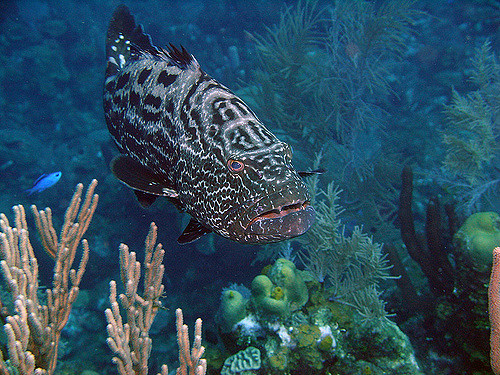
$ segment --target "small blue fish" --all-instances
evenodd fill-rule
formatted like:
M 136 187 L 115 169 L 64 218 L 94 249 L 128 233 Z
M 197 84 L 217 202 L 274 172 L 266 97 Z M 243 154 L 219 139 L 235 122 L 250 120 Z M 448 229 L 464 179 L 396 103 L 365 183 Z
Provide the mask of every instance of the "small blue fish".
M 26 192 L 30 195 L 36 192 L 41 192 L 57 183 L 61 177 L 62 173 L 63 172 L 57 171 L 59 172 L 55 172 L 48 174 L 43 174 L 35 181 L 34 185 L 31 189 L 27 189 Z

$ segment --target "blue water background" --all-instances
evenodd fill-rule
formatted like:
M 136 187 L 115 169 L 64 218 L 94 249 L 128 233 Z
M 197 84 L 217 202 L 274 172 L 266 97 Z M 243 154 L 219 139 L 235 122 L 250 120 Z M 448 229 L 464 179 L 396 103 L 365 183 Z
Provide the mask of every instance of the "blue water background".
M 243 246 L 217 236 L 181 247 L 175 241 L 189 220 L 165 200 L 159 200 L 149 209 L 141 209 L 130 189 L 120 183 L 110 172 L 109 163 L 117 151 L 107 131 L 102 108 L 102 96 L 105 64 L 105 39 L 107 24 L 118 1 L 72 1 L 40 0 L 10 1 L 0 2 L 0 211 L 12 218 L 11 207 L 15 204 L 52 208 L 57 229 L 77 183 L 88 185 L 93 178 L 98 179 L 99 207 L 85 237 L 89 239 L 92 254 L 81 287 L 84 292 L 83 302 L 78 303 L 63 334 L 64 346 L 61 350 L 61 362 L 82 364 L 103 374 L 115 373 L 110 352 L 105 343 L 105 319 L 102 312 L 108 305 L 108 284 L 111 279 L 119 279 L 118 247 L 123 241 L 143 257 L 143 241 L 152 220 L 159 226 L 159 240 L 166 250 L 164 283 L 166 296 L 162 301 L 168 309 L 160 312 L 152 332 L 155 341 L 150 369 L 157 370 L 161 363 L 175 364 L 174 309 L 182 307 L 187 321 L 191 326 L 198 315 L 204 319 L 207 340 L 215 340 L 217 330 L 214 320 L 221 290 L 231 283 L 249 284 L 267 262 L 255 262 L 260 246 Z M 415 178 L 422 183 L 415 202 L 418 227 L 423 227 L 424 207 L 432 195 L 441 194 L 444 187 L 435 182 L 433 173 L 441 168 L 445 155 L 441 132 L 447 127 L 443 106 L 450 103 L 453 89 L 464 94 L 476 88 L 467 77 L 473 52 L 488 39 L 498 56 L 500 42 L 498 1 L 416 1 L 413 8 L 426 14 L 418 16 L 401 61 L 387 74 L 392 86 L 389 95 L 378 103 L 383 127 L 364 133 L 352 140 L 360 160 L 376 158 L 382 152 L 398 153 L 398 164 L 393 171 L 397 177 L 404 162 L 410 162 L 418 171 Z M 196 57 L 205 71 L 231 89 L 243 92 L 253 84 L 253 73 L 259 65 L 254 42 L 247 33 L 265 35 L 266 28 L 276 24 L 284 7 L 298 5 L 293 1 L 202 1 L 131 1 L 126 3 L 157 46 L 164 46 L 171 42 L 183 46 Z M 40 266 L 40 284 L 50 286 L 53 261 L 44 254 L 33 226 L 31 235 Z M 28 197 L 25 192 L 41 174 L 61 170 L 62 180 L 45 191 Z M 357 172 L 344 160 L 331 157 L 322 162 L 327 172 L 322 178 L 323 188 L 333 178 L 332 173 L 340 166 L 346 181 Z M 312 169 L 311 143 L 295 138 L 295 167 L 300 170 Z M 352 209 L 343 216 L 347 231 L 364 222 Z M 379 242 L 393 241 L 369 226 L 366 230 Z M 356 201 L 346 193 L 339 203 L 346 206 Z M 283 137 L 283 131 L 266 122 L 270 129 Z M 388 311 L 400 309 L 389 302 Z M 330 5 L 325 1 L 319 1 L 320 6 Z M 410 338 L 419 333 L 409 331 Z M 389 291 L 385 298 L 392 301 Z

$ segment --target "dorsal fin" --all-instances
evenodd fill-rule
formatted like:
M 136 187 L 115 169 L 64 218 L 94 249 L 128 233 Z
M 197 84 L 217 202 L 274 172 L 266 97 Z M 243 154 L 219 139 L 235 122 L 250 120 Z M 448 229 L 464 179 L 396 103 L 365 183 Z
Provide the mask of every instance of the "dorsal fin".
M 144 51 L 154 54 L 157 54 L 159 51 L 152 43 L 150 36 L 145 34 L 141 25 L 136 25 L 134 18 L 126 5 L 119 5 L 114 12 L 108 28 L 106 42 L 106 52 L 108 63 L 107 76 L 114 74 L 125 65 L 128 60 L 135 55 Z
M 43 173 L 43 174 L 39 176 L 36 180 L 33 185 L 35 186 L 35 185 L 45 177 L 49 175 L 45 173 Z
M 173 64 L 174 64 L 181 69 L 187 69 L 189 65 L 195 61 L 192 55 L 181 45 L 180 50 L 174 45 L 171 42 L 167 48 L 167 54 Z

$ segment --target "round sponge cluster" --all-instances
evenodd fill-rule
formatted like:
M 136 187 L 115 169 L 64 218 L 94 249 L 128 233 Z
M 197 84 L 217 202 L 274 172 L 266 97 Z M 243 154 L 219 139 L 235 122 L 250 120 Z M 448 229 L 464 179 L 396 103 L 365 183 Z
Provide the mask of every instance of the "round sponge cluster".
M 251 288 L 252 296 L 251 300 L 256 310 L 260 313 L 262 317 L 285 317 L 294 311 L 305 305 L 308 300 L 308 290 L 301 273 L 290 260 L 281 258 L 275 262 L 265 275 L 263 274 L 256 276 L 252 282 Z
M 495 212 L 480 212 L 469 216 L 457 232 L 454 239 L 457 248 L 467 254 L 474 268 L 480 271 L 489 271 L 492 263 L 492 254 L 494 248 L 500 246 L 500 215 Z

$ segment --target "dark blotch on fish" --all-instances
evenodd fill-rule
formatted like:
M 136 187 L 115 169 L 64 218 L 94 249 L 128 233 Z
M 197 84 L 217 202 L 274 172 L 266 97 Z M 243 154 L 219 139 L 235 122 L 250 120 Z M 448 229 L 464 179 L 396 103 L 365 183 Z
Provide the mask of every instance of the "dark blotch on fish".
M 137 92 L 133 91 L 131 91 L 129 97 L 129 102 L 132 107 L 139 107 L 140 103 L 140 96 Z
M 144 121 L 149 122 L 157 122 L 161 119 L 162 113 L 160 112 L 152 112 L 145 110 L 144 110 L 142 114 Z
M 147 94 L 144 100 L 144 104 L 146 105 L 150 105 L 155 108 L 157 109 L 160 108 L 160 107 L 162 103 L 162 99 L 159 97 L 155 96 L 151 94 Z
M 162 71 L 159 75 L 157 81 L 158 83 L 162 84 L 166 87 L 174 83 L 177 77 L 176 75 L 172 75 L 167 73 L 166 71 Z
M 139 85 L 143 85 L 148 77 L 149 77 L 152 71 L 152 69 L 146 68 L 147 69 L 143 69 L 138 78 L 137 82 Z
M 130 74 L 131 73 L 127 73 L 120 75 L 117 81 L 115 88 L 116 91 L 123 89 L 128 82 L 129 82 Z

